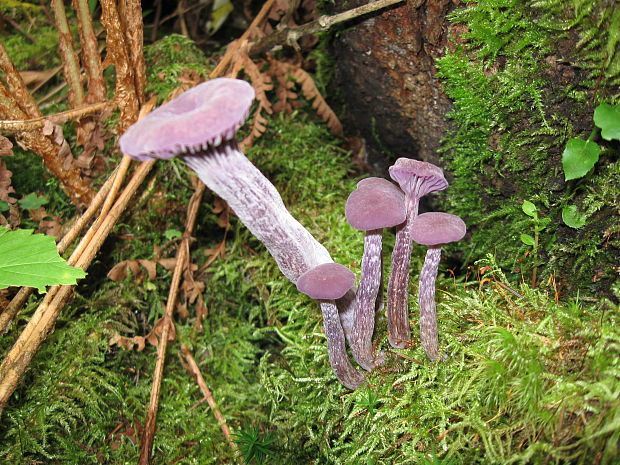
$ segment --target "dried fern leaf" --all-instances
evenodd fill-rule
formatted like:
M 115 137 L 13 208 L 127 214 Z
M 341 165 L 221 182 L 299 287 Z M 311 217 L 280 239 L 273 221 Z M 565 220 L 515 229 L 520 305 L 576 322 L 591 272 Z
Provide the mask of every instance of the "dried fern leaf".
M 316 112 L 327 124 L 330 130 L 336 134 L 341 135 L 343 131 L 342 125 L 338 118 L 331 108 L 324 99 L 310 75 L 300 67 L 289 65 L 290 69 L 291 75 L 301 86 L 302 93 L 306 99 L 312 102 L 312 107 Z
M 242 142 L 242 146 L 249 146 L 266 131 L 268 122 L 263 113 L 272 114 L 273 112 L 272 105 L 267 96 L 267 92 L 273 90 L 273 83 L 269 75 L 262 72 L 259 66 L 248 57 L 247 53 L 242 56 L 244 64 L 244 69 L 250 80 L 256 92 L 256 98 L 258 105 L 254 114 L 251 132 Z

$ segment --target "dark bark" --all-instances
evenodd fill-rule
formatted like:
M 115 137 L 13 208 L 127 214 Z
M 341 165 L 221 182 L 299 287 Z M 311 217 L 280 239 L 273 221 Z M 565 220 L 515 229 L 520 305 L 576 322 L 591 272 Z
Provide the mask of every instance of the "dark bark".
M 336 83 L 346 102 L 345 126 L 356 132 L 365 139 L 369 162 L 378 169 L 384 169 L 388 160 L 400 156 L 410 157 L 434 163 L 438 162 L 437 150 L 448 124 L 444 117 L 451 107 L 450 101 L 442 91 L 440 83 L 435 74 L 434 59 L 439 56 L 446 47 L 449 24 L 445 16 L 455 6 L 452 0 L 416 0 L 400 6 L 396 6 L 371 18 L 362 18 L 356 25 L 351 25 L 333 40 L 333 53 L 336 64 Z M 337 0 L 336 5 L 338 9 L 350 8 L 364 2 L 359 0 L 349 1 Z

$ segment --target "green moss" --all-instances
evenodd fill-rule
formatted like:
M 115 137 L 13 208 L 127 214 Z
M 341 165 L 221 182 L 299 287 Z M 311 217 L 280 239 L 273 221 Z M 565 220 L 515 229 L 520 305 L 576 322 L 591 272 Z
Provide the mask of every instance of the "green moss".
M 166 99 L 172 91 L 183 83 L 183 79 L 189 80 L 204 79 L 209 75 L 209 66 L 208 61 L 203 52 L 188 37 L 178 34 L 171 34 L 146 47 L 144 52 L 146 64 L 150 71 L 147 76 L 146 91 L 158 96 L 160 101 Z
M 607 293 L 617 255 L 612 250 L 618 246 L 617 238 L 601 233 L 613 227 L 614 219 L 609 212 L 618 201 L 619 194 L 617 186 L 618 147 L 608 143 L 605 159 L 583 181 L 564 183 L 560 155 L 569 137 L 587 137 L 592 128 L 593 99 L 614 101 L 613 89 L 620 74 L 616 68 L 617 54 L 610 44 L 617 43 L 617 32 L 605 28 L 615 23 L 618 12 L 603 2 L 576 2 L 571 10 L 563 1 L 525 2 L 507 1 L 482 1 L 452 12 L 451 21 L 466 24 L 469 29 L 437 65 L 447 93 L 455 105 L 449 116 L 456 124 L 456 128 L 445 140 L 443 146 L 448 171 L 453 175 L 451 186 L 446 192 L 446 209 L 463 216 L 473 233 L 471 243 L 463 244 L 462 255 L 471 260 L 485 250 L 495 253 L 502 266 L 528 278 L 532 271 L 532 261 L 522 256 L 527 250 L 519 239 L 520 233 L 530 233 L 527 218 L 519 209 L 523 200 L 533 201 L 552 222 L 542 235 L 542 277 L 557 273 L 566 292 Z M 576 204 L 591 215 L 589 223 L 583 230 L 575 231 L 563 225 L 560 211 L 568 204 Z M 577 35 L 581 37 L 577 53 L 568 49 Z M 591 282 L 598 270 L 608 278 Z M 565 65 L 563 53 L 574 58 L 575 62 Z
M 440 276 L 438 298 L 441 349 L 447 358 L 439 365 L 427 362 L 420 346 L 390 354 L 388 364 L 372 374 L 367 385 L 352 393 L 339 384 L 330 370 L 319 308 L 284 278 L 265 249 L 233 215 L 226 235 L 210 207 L 214 197 L 206 195 L 191 250 L 194 263 L 202 264 L 205 251 L 226 240 L 226 258 L 214 261 L 199 278 L 207 284 L 203 295 L 210 314 L 199 330 L 192 320 L 177 319 L 177 340 L 169 346 L 152 463 L 207 464 L 233 463 L 233 456 L 199 390 L 177 358 L 179 341 L 190 349 L 233 432 L 260 431 L 260 437 L 273 439 L 266 463 L 379 464 L 456 464 L 562 463 L 589 464 L 595 456 L 600 463 L 612 465 L 618 460 L 620 363 L 615 355 L 620 348 L 619 314 L 606 302 L 586 305 L 578 301 L 558 305 L 542 292 L 508 280 L 491 258 L 478 266 L 486 268 L 470 279 L 454 280 Z M 145 419 L 156 349 L 148 344 L 142 353 L 107 345 L 113 330 L 127 336 L 144 335 L 161 314 L 171 273 L 160 268 L 148 287 L 131 279 L 119 284 L 101 280 L 80 288 L 81 295 L 67 308 L 2 416 L 0 457 L 8 464 L 58 460 L 63 463 L 135 463 L 139 452 L 140 429 Z M 309 122 L 298 113 L 292 118 L 276 119 L 248 155 L 274 181 L 294 215 L 330 250 L 334 259 L 358 271 L 363 235 L 348 226 L 343 216 L 344 202 L 355 183 L 347 157 L 323 126 Z M 144 199 L 137 199 L 136 211 L 156 211 L 178 229 L 186 213 L 182 207 L 190 192 L 167 163 L 148 185 Z M 151 258 L 153 244 L 172 254 L 175 247 L 158 236 L 154 216 L 133 214 L 131 223 L 120 227 L 124 233 L 135 233 L 134 239 L 114 240 L 100 262 L 107 271 L 110 259 Z M 415 281 L 424 252 L 416 248 L 412 273 L 412 325 L 417 339 Z M 387 349 L 384 318 L 378 320 L 379 348 Z M 0 346 L 6 351 L 19 331 L 15 329 L 0 339 Z M 162 203 L 162 185 L 175 194 Z M 94 280 L 97 263 L 88 278 Z M 387 234 L 387 249 L 394 240 Z

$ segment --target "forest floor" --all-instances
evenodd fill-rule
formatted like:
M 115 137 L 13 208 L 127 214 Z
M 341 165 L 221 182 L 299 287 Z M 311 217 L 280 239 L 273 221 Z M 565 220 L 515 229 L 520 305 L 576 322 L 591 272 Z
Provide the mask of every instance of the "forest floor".
M 340 385 L 330 367 L 319 307 L 282 276 L 270 255 L 218 198 L 207 191 L 202 201 L 190 246 L 192 274 L 182 288 L 166 359 L 152 457 L 152 464 L 220 464 L 224 463 L 437 465 L 512 464 L 618 464 L 620 456 L 620 313 L 613 301 L 584 294 L 563 299 L 555 284 L 564 277 L 551 273 L 532 286 L 531 269 L 521 267 L 521 274 L 498 265 L 491 248 L 471 248 L 466 264 L 447 253 L 436 284 L 441 361 L 430 363 L 419 343 L 417 281 L 426 250 L 414 247 L 409 304 L 414 344 L 399 351 L 388 346 L 384 311 L 378 312 L 374 343 L 388 355 L 386 363 L 368 374 L 365 384 L 353 392 Z M 29 367 L 3 411 L 0 426 L 0 459 L 6 464 L 137 464 L 152 387 L 162 318 L 195 179 L 182 162 L 159 161 L 108 238 Z M 291 213 L 327 248 L 333 258 L 359 275 L 364 236 L 346 223 L 343 206 L 358 180 L 367 176 L 345 144 L 305 102 L 288 116 L 274 115 L 246 155 L 277 187 Z M 58 221 L 72 219 L 76 209 L 35 155 L 16 146 L 12 157 L 3 157 L 17 195 L 44 198 L 47 212 Z M 205 77 L 205 57 L 192 57 L 199 65 L 182 69 L 172 60 L 163 68 L 150 67 L 147 92 L 162 99 L 185 78 Z M 34 294 L 0 340 L 0 351 L 7 354 L 43 296 Z M 182 346 L 191 353 L 232 433 L 232 446 L 199 386 Z M 56 56 L 46 40 L 28 49 L 22 36 L 11 44 L 14 61 L 23 67 L 39 53 Z M 106 162 L 96 186 L 121 160 L 111 136 L 100 156 Z M 20 228 L 38 228 L 41 223 L 23 208 Z M 385 273 L 394 239 L 393 232 L 385 233 Z M 106 122 L 108 131 L 119 121 L 117 112 Z M 64 137 L 76 138 L 69 124 Z M 514 254 L 515 263 L 527 258 Z M 47 27 L 40 34 L 54 34 Z

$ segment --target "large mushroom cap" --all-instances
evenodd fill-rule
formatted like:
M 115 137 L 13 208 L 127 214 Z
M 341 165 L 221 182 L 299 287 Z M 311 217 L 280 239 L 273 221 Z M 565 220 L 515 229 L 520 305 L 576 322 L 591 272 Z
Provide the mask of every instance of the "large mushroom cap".
M 443 170 L 435 165 L 427 162 L 406 158 L 399 158 L 389 169 L 390 177 L 396 181 L 407 194 L 414 195 L 419 198 L 429 193 L 446 189 L 448 184 L 443 174 Z
M 344 296 L 348 290 L 352 288 L 355 283 L 355 275 L 346 267 L 337 263 L 332 262 L 319 265 L 306 272 L 299 277 L 296 284 L 298 290 L 312 298 L 324 300 L 333 300 L 338 299 Z
M 451 214 L 438 212 L 431 212 L 418 215 L 413 221 L 412 225 L 411 234 L 413 240 L 421 245 L 434 246 L 457 241 L 463 238 L 466 232 L 466 225 L 460 217 Z
M 242 80 L 226 78 L 218 78 L 200 84 L 187 91 L 156 109 L 130 127 L 120 138 L 121 151 L 132 158 L 144 161 L 151 158 L 173 158 L 181 153 L 200 149 L 210 145 L 218 145 L 221 141 L 233 138 L 236 130 L 246 119 L 255 94 L 251 85 Z
M 352 227 L 364 231 L 372 230 L 395 226 L 402 223 L 406 220 L 406 210 L 404 198 L 404 194 L 399 188 L 389 181 L 381 178 L 368 178 L 358 183 L 358 188 L 350 194 L 347 200 L 345 211 L 346 219 Z

